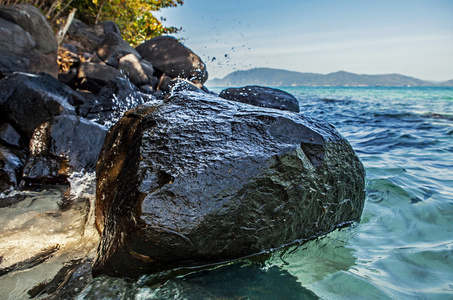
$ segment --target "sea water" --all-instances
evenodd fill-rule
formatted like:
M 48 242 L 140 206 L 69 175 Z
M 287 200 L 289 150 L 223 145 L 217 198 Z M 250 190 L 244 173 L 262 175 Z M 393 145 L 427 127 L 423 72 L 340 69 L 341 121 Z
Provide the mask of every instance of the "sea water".
M 77 299 L 453 299 L 453 88 L 430 87 L 289 87 L 281 89 L 294 95 L 299 101 L 302 114 L 330 122 L 351 144 L 366 168 L 366 201 L 361 221 L 351 227 L 335 231 L 321 238 L 300 245 L 296 245 L 271 253 L 177 276 L 171 274 L 145 275 L 132 282 L 119 278 L 100 276 Z M 220 92 L 223 88 L 212 88 L 213 92 Z

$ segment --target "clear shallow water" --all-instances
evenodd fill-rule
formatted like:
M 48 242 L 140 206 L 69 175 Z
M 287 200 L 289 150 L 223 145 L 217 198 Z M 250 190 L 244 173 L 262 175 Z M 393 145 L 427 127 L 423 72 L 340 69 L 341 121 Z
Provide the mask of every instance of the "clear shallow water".
M 163 283 L 154 276 L 144 276 L 133 282 L 107 277 L 99 277 L 80 295 L 78 299 L 453 299 L 453 88 L 361 88 L 291 87 L 283 89 L 299 98 L 302 113 L 312 117 L 326 120 L 335 126 L 349 141 L 361 159 L 367 171 L 367 198 L 361 222 L 355 226 L 334 232 L 320 239 L 265 255 L 171 278 Z M 218 93 L 222 89 L 211 89 Z M 159 274 L 163 279 L 167 274 Z

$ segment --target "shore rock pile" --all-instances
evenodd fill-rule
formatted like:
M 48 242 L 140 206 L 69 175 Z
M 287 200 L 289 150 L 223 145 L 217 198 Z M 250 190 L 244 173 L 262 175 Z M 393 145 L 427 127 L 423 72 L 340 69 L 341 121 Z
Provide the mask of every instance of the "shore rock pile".
M 208 77 L 205 64 L 196 54 L 172 37 L 165 36 L 154 38 L 134 48 L 124 41 L 115 23 L 107 22 L 91 27 L 75 20 L 58 52 L 52 31 L 38 10 L 30 6 L 18 5 L 0 8 L 0 74 L 0 192 L 7 192 L 25 185 L 48 183 L 64 183 L 73 172 L 97 171 L 96 226 L 102 236 L 93 273 L 133 277 L 143 273 L 222 262 L 274 249 L 299 241 L 313 238 L 360 219 L 364 200 L 364 168 L 347 141 L 329 124 L 299 114 L 299 102 L 290 94 L 274 89 L 253 86 L 226 90 L 219 95 L 211 94 L 203 85 Z

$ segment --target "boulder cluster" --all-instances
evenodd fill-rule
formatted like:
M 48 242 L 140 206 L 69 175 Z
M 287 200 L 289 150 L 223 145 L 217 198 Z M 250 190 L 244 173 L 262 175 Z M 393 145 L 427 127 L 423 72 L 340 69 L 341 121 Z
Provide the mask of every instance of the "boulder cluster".
M 74 20 L 62 45 L 58 47 L 52 32 L 39 10 L 31 6 L 0 7 L 0 120 L 0 192 L 6 192 L 26 185 L 64 183 L 73 172 L 96 172 L 96 223 L 101 239 L 93 269 L 94 273 L 133 277 L 140 274 L 181 267 L 191 267 L 222 262 L 267 251 L 302 240 L 311 239 L 360 219 L 364 201 L 364 168 L 348 142 L 328 123 L 306 117 L 299 110 L 299 102 L 290 94 L 272 88 L 249 86 L 224 90 L 219 95 L 212 93 L 203 85 L 208 77 L 206 66 L 198 56 L 173 37 L 164 36 L 153 38 L 134 48 L 124 41 L 116 24 L 110 21 L 91 27 Z
M 208 91 L 203 85 L 207 78 L 206 66 L 199 57 L 171 36 L 156 37 L 142 44 L 135 49 L 123 40 L 116 24 L 110 21 L 91 27 L 77 20 L 73 21 L 63 44 L 59 47 L 52 31 L 45 18 L 37 8 L 27 5 L 0 6 L 0 9 L 0 113 L 0 192 L 23 185 L 65 182 L 70 173 L 80 171 L 93 171 L 108 128 L 118 120 L 124 112 L 146 102 L 161 100 L 173 89 L 199 90 Z

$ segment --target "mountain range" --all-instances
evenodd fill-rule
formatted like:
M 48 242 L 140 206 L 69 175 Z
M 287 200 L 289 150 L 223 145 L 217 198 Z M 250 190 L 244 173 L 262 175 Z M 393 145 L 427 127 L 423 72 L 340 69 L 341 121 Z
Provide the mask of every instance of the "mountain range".
M 254 68 L 252 69 L 235 71 L 229 74 L 222 79 L 215 78 L 206 82 L 206 86 L 211 87 L 234 87 L 248 85 L 277 86 L 453 86 L 453 80 L 442 82 L 427 81 L 411 77 L 398 74 L 373 75 L 357 74 L 341 71 L 327 74 L 309 73 L 304 73 L 279 69 L 265 68 Z

